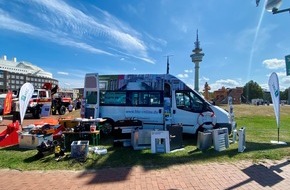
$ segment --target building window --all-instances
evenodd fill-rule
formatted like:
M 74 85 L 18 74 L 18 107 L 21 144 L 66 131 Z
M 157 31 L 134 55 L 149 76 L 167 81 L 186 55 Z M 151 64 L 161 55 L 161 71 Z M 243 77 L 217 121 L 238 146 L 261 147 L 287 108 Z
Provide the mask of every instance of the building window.
M 0 78 L 3 78 L 4 77 L 3 74 L 0 74 Z
M 4 85 L 4 83 L 2 82 L 0 82 L 0 85 Z

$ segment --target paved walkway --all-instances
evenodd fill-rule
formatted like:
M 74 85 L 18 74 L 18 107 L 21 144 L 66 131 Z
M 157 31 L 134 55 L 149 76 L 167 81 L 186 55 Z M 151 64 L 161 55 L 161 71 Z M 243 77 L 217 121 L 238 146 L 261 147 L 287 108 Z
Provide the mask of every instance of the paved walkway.
M 290 188 L 290 161 L 285 160 L 276 162 L 266 162 L 254 164 L 250 162 L 244 162 L 231 164 L 227 163 L 217 164 L 219 163 L 177 165 L 162 169 L 153 169 L 140 167 L 126 168 L 103 169 L 94 171 L 21 171 L 4 169 L 0 170 L 1 190 L 38 189 L 80 189 L 123 190 L 133 190 L 137 189 L 144 190 L 153 190 L 164 189 L 168 190 L 187 189 L 204 189 L 208 190 L 215 189 L 247 189 L 251 190 L 255 189 L 270 189 L 285 190 Z

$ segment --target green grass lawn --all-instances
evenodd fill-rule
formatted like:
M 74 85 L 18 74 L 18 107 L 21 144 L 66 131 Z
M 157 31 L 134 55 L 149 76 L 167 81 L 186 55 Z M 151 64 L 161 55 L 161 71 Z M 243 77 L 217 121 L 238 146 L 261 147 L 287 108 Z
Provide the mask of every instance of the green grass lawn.
M 127 167 L 138 165 L 146 167 L 162 168 L 167 166 L 187 163 L 214 162 L 232 162 L 244 160 L 250 160 L 254 162 L 266 159 L 277 160 L 290 157 L 290 106 L 282 106 L 281 109 L 280 141 L 286 142 L 288 145 L 283 145 L 271 144 L 271 140 L 278 140 L 277 128 L 274 114 L 273 107 L 269 106 L 260 106 L 238 105 L 234 107 L 235 119 L 238 124 L 238 130 L 242 127 L 246 127 L 246 148 L 244 152 L 238 153 L 238 143 L 230 144 L 229 148 L 221 152 L 215 151 L 213 147 L 205 151 L 201 151 L 196 148 L 197 140 L 196 135 L 183 135 L 183 139 L 184 149 L 179 151 L 173 152 L 166 154 L 152 154 L 150 149 L 140 150 L 134 150 L 130 147 L 113 147 L 113 138 L 101 138 L 101 146 L 107 148 L 108 153 L 104 155 L 97 155 L 89 153 L 88 158 L 85 162 L 81 162 L 69 158 L 69 152 L 67 152 L 67 157 L 57 162 L 53 154 L 44 157 L 40 159 L 36 159 L 37 150 L 31 150 L 21 149 L 17 146 L 0 149 L 0 168 L 7 168 L 23 170 L 51 170 L 68 169 L 72 170 L 87 169 L 93 169 L 111 167 L 118 167 L 122 166 Z

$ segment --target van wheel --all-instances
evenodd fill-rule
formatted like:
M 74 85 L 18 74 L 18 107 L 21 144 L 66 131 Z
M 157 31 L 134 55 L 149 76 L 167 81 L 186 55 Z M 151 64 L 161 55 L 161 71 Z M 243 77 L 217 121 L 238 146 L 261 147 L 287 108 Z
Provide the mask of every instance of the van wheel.
M 102 123 L 101 122 L 100 130 L 101 134 L 105 135 L 106 136 L 111 134 L 113 130 L 113 126 L 112 122 L 107 121 Z

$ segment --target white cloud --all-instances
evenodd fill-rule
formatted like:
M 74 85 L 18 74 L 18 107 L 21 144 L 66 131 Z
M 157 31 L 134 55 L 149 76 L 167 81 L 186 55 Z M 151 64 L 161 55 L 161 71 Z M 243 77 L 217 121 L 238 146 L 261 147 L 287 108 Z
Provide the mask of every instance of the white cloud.
M 107 52 L 93 47 L 83 42 L 79 42 L 76 40 L 74 40 L 64 36 L 62 37 L 60 33 L 56 33 L 42 30 L 42 29 L 15 19 L 3 14 L 0 14 L 0 28 L 9 29 L 7 30 L 12 30 L 12 31 L 26 34 L 52 41 L 58 44 L 77 48 L 82 49 L 98 54 L 102 54 L 113 55 Z
M 184 70 L 185 73 L 192 73 L 194 71 L 190 69 L 191 70 Z
M 209 81 L 211 79 L 208 78 L 203 76 L 201 79 L 201 81 Z
M 280 60 L 276 58 L 272 59 L 264 60 L 263 62 L 263 66 L 264 64 L 266 68 L 271 69 L 276 69 L 285 68 L 285 60 L 281 60 L 280 58 Z
M 125 56 L 137 59 L 142 60 L 149 63 L 155 64 L 155 60 L 153 59 L 152 59 L 141 57 L 136 56 L 132 54 L 131 55 L 127 53 L 119 51 L 119 50 L 112 48 L 110 48 L 110 49 L 115 51 L 120 54 L 122 54 L 122 56 L 125 55 Z
M 213 91 L 223 88 L 221 87 L 230 88 L 242 87 L 243 85 L 238 81 L 231 79 L 220 79 L 222 80 L 217 80 L 217 81 L 211 84 L 208 85 L 211 87 L 211 91 Z
M 125 52 L 130 56 L 134 56 L 146 62 L 153 63 L 152 59 L 148 56 L 147 47 L 141 38 L 142 35 L 129 26 L 110 14 L 96 7 L 89 7 L 89 9 L 94 9 L 94 11 L 83 11 L 71 6 L 63 1 L 53 0 L 42 0 L 44 1 L 33 0 L 33 3 L 30 3 L 26 11 L 29 16 L 35 19 L 29 23 L 25 23 L 23 18 L 16 13 L 12 12 L 7 13 L 0 9 L 0 28 L 26 34 L 54 42 L 55 43 L 80 49 L 87 50 L 92 53 L 99 54 L 106 54 L 110 56 L 115 56 L 106 50 L 109 47 L 115 47 Z M 94 15 L 88 15 L 93 12 Z M 68 34 L 72 32 L 72 36 Z M 37 23 L 36 26 L 33 22 Z
M 188 74 L 178 74 L 177 77 L 180 78 L 188 78 L 189 77 Z
M 263 90 L 269 91 L 268 83 L 263 83 L 258 85 L 260 86 Z
M 280 77 L 286 77 L 286 71 L 284 72 L 276 72 L 279 78 Z
M 64 75 L 70 75 L 66 72 L 64 72 L 58 71 L 57 74 Z
M 285 84 L 287 87 L 288 89 L 290 85 L 289 86 L 290 82 L 290 76 L 286 76 L 281 79 L 281 83 Z
M 167 45 L 167 41 L 160 38 L 153 37 L 153 36 L 147 33 L 144 34 L 151 40 L 157 43 L 163 45 L 161 46 L 166 46 Z

